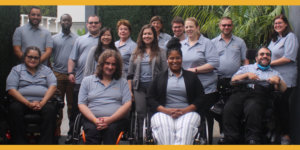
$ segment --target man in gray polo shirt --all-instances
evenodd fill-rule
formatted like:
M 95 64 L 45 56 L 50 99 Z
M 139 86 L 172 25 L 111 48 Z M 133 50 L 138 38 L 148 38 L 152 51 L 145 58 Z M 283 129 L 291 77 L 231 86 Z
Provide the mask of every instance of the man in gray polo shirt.
M 54 42 L 53 45 L 52 57 L 53 59 L 52 65 L 53 71 L 57 79 L 57 87 L 60 92 L 62 98 L 63 100 L 66 93 L 66 98 L 68 110 L 67 109 L 69 121 L 70 120 L 71 114 L 72 105 L 73 97 L 73 92 L 74 84 L 68 81 L 68 59 L 70 54 L 72 50 L 72 48 L 78 36 L 76 34 L 72 33 L 70 29 L 72 25 L 72 17 L 68 14 L 63 14 L 60 19 L 60 23 L 62 28 L 62 31 L 52 37 Z M 63 115 L 61 115 L 58 122 L 58 126 L 56 132 L 57 135 L 60 135 L 60 128 L 61 122 Z
M 100 30 L 100 29 L 102 25 L 99 17 L 95 15 L 93 15 L 88 18 L 86 25 L 88 30 L 88 33 L 84 35 L 77 38 L 70 54 L 68 62 L 68 72 L 69 76 L 68 77 L 70 81 L 70 82 L 75 83 L 73 99 L 73 104 L 71 117 L 70 121 L 70 125 L 71 127 L 68 134 L 72 135 L 74 121 L 76 117 L 79 112 L 78 107 L 78 93 L 80 88 L 81 82 L 83 78 L 83 74 L 87 57 L 87 56 L 89 52 L 92 47 L 97 46 L 99 38 Z M 66 143 L 70 142 L 67 138 Z
M 230 88 L 230 84 L 231 78 L 236 71 L 240 68 L 241 64 L 242 64 L 246 65 L 250 63 L 246 57 L 246 54 L 247 48 L 245 43 L 244 40 L 232 34 L 233 27 L 233 23 L 231 18 L 229 17 L 222 17 L 220 20 L 219 25 L 220 31 L 221 29 L 221 34 L 213 39 L 212 41 L 216 47 L 218 51 L 220 60 L 220 66 L 217 68 L 218 72 L 218 82 L 217 86 L 219 93 L 223 93 L 226 88 Z M 220 124 L 221 122 L 221 118 L 220 116 L 216 116 L 215 120 L 218 120 Z M 220 125 L 220 132 L 222 132 L 222 128 Z M 226 99 L 229 97 L 223 97 Z M 213 107 L 217 107 L 216 105 Z
M 40 8 L 36 7 L 32 7 L 28 15 L 29 21 L 29 23 L 21 27 L 18 27 L 15 31 L 13 37 L 13 49 L 16 56 L 21 60 L 23 54 L 25 50 L 28 46 L 34 46 L 38 47 L 41 51 L 42 53 L 41 60 L 46 66 L 48 62 L 48 58 L 50 57 L 52 51 L 53 43 L 50 32 L 47 30 L 39 26 L 42 17 L 41 13 Z

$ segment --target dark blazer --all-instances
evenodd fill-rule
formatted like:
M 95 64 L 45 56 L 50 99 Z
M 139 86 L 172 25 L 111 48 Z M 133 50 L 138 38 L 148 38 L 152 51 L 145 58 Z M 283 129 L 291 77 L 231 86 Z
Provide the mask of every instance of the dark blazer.
M 166 70 L 158 75 L 152 82 L 151 86 L 150 87 L 146 98 L 147 102 L 147 106 L 149 109 L 151 115 L 152 115 L 157 112 L 157 107 L 160 105 L 165 106 L 166 102 L 166 96 L 168 77 L 168 70 Z M 201 83 L 196 74 L 190 72 L 183 69 L 182 72 L 186 88 L 187 98 L 189 104 L 194 104 L 196 107 L 198 113 L 200 108 L 202 109 L 202 106 L 205 106 L 204 91 L 203 87 Z

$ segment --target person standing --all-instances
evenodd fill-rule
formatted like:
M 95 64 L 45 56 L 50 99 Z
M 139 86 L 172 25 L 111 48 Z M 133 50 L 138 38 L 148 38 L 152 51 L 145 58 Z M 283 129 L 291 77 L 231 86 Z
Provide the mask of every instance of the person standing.
M 67 107 L 67 111 L 69 120 L 70 120 L 73 98 L 73 92 L 74 84 L 68 81 L 68 59 L 71 52 L 73 46 L 78 36 L 76 34 L 72 33 L 70 29 L 72 25 L 72 18 L 69 14 L 65 14 L 60 17 L 60 23 L 62 28 L 61 32 L 53 36 L 52 35 L 53 41 L 53 47 L 52 56 L 51 56 L 53 59 L 52 64 L 52 68 L 55 75 L 57 79 L 57 89 L 60 91 L 61 97 L 63 100 L 66 94 Z M 62 110 L 60 111 L 61 115 L 58 121 L 58 125 L 56 133 L 58 135 L 60 135 L 60 126 L 62 121 L 63 115 Z M 70 125 L 69 128 L 71 128 Z
M 161 16 L 153 16 L 150 21 L 150 23 L 155 29 L 157 37 L 159 47 L 164 49 L 165 43 L 171 39 L 171 36 L 168 34 L 163 32 L 163 21 Z
M 122 19 L 117 22 L 117 29 L 120 40 L 116 41 L 115 44 L 122 56 L 123 62 L 123 71 L 122 75 L 125 79 L 127 76 L 127 75 L 129 64 L 129 60 L 132 53 L 136 47 L 137 46 L 135 42 L 131 39 L 130 34 L 131 36 L 131 25 L 129 21 L 124 19 Z
M 274 25 L 272 36 L 272 40 L 269 45 L 268 48 L 272 51 L 271 64 L 270 64 L 273 69 L 279 72 L 282 76 L 287 85 L 287 90 L 283 94 L 282 99 L 276 102 L 275 106 L 278 107 L 279 112 L 278 112 L 280 120 L 281 132 L 282 137 L 281 140 L 281 144 L 290 144 L 290 131 L 289 133 L 290 127 L 290 110 L 289 108 L 291 96 L 297 85 L 297 62 L 296 62 L 298 51 L 299 45 L 298 40 L 295 34 L 293 33 L 291 28 L 287 19 L 284 15 L 280 15 L 275 17 L 273 21 Z
M 74 122 L 76 117 L 79 112 L 77 102 L 78 104 L 78 94 L 83 76 L 87 56 L 89 52 L 92 47 L 97 46 L 100 32 L 100 29 L 102 25 L 99 17 L 95 15 L 93 15 L 88 18 L 86 25 L 88 30 L 88 33 L 84 35 L 77 38 L 72 49 L 72 51 L 69 57 L 68 64 L 68 77 L 70 81 L 70 82 L 75 84 L 74 89 L 73 102 L 71 118 L 71 127 L 68 133 L 68 138 L 66 139 L 66 143 L 70 143 L 71 142 L 73 127 Z
M 185 40 L 187 37 L 184 32 L 184 21 L 181 17 L 178 16 L 174 17 L 174 18 L 171 23 L 172 27 L 172 29 L 174 36 L 175 37 L 179 39 L 181 41 Z
M 28 15 L 29 21 L 29 23 L 17 28 L 14 33 L 13 38 L 13 47 L 14 53 L 21 61 L 24 52 L 27 47 L 31 46 L 35 46 L 39 48 L 42 53 L 42 55 L 40 59 L 43 64 L 47 65 L 48 63 L 48 58 L 50 57 L 52 50 L 53 44 L 53 40 L 51 37 L 51 33 L 47 30 L 39 26 L 40 23 L 42 18 L 41 11 L 39 7 L 32 7 Z
M 237 71 L 241 65 L 241 64 L 245 65 L 249 64 L 249 60 L 246 58 L 246 54 L 247 48 L 245 43 L 244 40 L 232 34 L 233 28 L 234 26 L 231 18 L 229 17 L 222 17 L 220 20 L 219 25 L 219 29 L 220 27 L 221 34 L 213 39 L 212 40 L 213 43 L 216 47 L 219 54 L 220 65 L 217 69 L 218 75 L 218 81 L 217 88 L 219 92 L 219 98 L 224 95 L 225 100 L 226 101 L 229 97 L 229 95 L 225 95 L 226 91 L 225 90 L 232 87 L 230 85 L 231 78 L 236 71 L 237 73 Z M 215 118 L 219 123 L 220 127 L 220 131 L 222 135 L 222 126 L 221 116 L 216 114 Z M 222 138 L 221 140 L 218 142 L 222 142 Z M 214 106 L 217 107 L 217 105 Z

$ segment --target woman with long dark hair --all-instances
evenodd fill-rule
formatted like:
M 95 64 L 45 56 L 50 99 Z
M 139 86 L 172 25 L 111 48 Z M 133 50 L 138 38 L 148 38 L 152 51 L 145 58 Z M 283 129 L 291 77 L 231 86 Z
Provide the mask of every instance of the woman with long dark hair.
M 274 23 L 272 36 L 272 40 L 268 47 L 272 52 L 271 63 L 271 67 L 280 73 L 286 83 L 288 88 L 283 94 L 282 99 L 276 102 L 276 106 L 278 106 L 279 113 L 280 117 L 280 121 L 282 138 L 281 143 L 284 144 L 290 144 L 290 136 L 289 138 L 290 132 L 289 133 L 290 125 L 290 113 L 289 104 L 291 97 L 292 92 L 293 92 L 297 85 L 297 63 L 296 61 L 299 45 L 296 35 L 293 33 L 289 23 L 286 17 L 282 14 L 275 17 L 273 21 Z
M 96 69 L 98 59 L 102 52 L 106 50 L 107 49 L 117 50 L 117 48 L 115 47 L 113 34 L 111 29 L 106 27 L 105 27 L 100 30 L 99 39 L 97 47 L 93 47 L 89 52 L 87 57 L 86 62 L 84 73 L 84 76 L 86 76 L 94 74 Z

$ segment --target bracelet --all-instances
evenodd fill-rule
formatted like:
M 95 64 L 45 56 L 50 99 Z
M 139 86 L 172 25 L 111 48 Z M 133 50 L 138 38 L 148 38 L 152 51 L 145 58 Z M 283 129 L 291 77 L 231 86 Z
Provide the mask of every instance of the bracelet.
M 196 74 L 198 72 L 196 67 L 195 70 Z
M 72 72 L 68 72 L 67 75 L 73 74 L 74 75 L 76 73 Z

